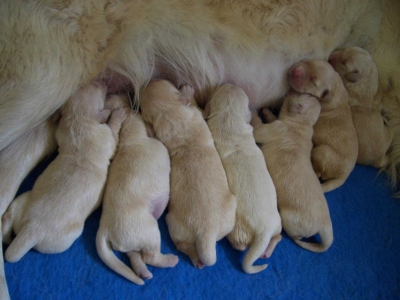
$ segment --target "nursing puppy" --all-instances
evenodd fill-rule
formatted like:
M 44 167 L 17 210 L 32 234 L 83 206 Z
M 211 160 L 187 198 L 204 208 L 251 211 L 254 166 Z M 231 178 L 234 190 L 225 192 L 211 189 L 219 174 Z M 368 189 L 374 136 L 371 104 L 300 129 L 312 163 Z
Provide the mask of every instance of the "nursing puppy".
M 378 70 L 370 54 L 364 49 L 357 47 L 350 47 L 335 51 L 330 55 L 329 62 L 342 79 L 349 95 L 349 102 L 354 126 L 356 130 L 358 142 L 358 154 L 357 163 L 364 165 L 371 165 L 377 168 L 383 167 L 390 161 L 387 152 L 392 142 L 393 134 L 389 127 L 385 125 L 385 121 L 378 106 L 374 101 L 374 97 L 378 90 Z
M 107 107 L 110 107 L 110 102 L 116 102 L 114 106 L 125 106 L 128 116 L 121 127 L 118 151 L 110 166 L 102 206 L 102 215 L 96 241 L 97 250 L 104 263 L 120 275 L 137 284 L 145 284 L 139 276 L 149 280 L 152 276 L 145 264 L 149 264 L 158 267 L 174 267 L 179 259 L 173 255 L 164 255 L 160 253 L 161 241 L 157 220 L 166 208 L 169 198 L 169 189 L 170 161 L 167 149 L 159 140 L 148 136 L 145 123 L 139 113 L 134 113 L 128 105 L 128 101 L 119 96 L 113 96 L 108 101 Z M 128 253 L 135 273 L 130 269 L 115 256 L 113 250 Z
M 216 264 L 216 242 L 232 231 L 235 220 L 236 200 L 229 190 L 227 178 L 210 132 L 200 110 L 196 107 L 193 95 L 195 90 L 188 86 L 184 86 L 178 91 L 171 82 L 163 80 L 150 83 L 143 93 L 141 100 L 141 106 L 143 119 L 152 124 L 157 138 L 161 140 L 168 149 L 171 161 L 171 184 L 169 208 L 166 220 L 171 238 L 178 249 L 189 257 L 194 265 L 199 268 Z
M 17 235 L 5 253 L 6 261 L 16 262 L 33 247 L 43 253 L 57 253 L 67 250 L 83 230 L 84 223 L 89 214 L 100 205 L 103 188 L 106 178 L 109 160 L 115 152 L 116 142 L 113 137 L 113 133 L 118 132 L 122 122 L 126 116 L 123 110 L 119 110 L 112 112 L 108 125 L 105 124 L 110 114 L 110 110 L 104 108 L 105 95 L 106 91 L 104 84 L 97 83 L 88 86 L 76 93 L 62 108 L 60 122 L 56 132 L 56 139 L 59 146 L 59 154 L 38 179 L 31 191 L 23 194 L 13 201 L 3 218 L 3 235 L 9 235 L 13 229 Z
M 308 60 L 297 63 L 289 69 L 288 75 L 290 84 L 294 90 L 300 93 L 305 93 L 318 97 L 321 105 L 321 111 L 318 120 L 314 126 L 314 133 L 312 141 L 314 145 L 311 156 L 314 169 L 318 177 L 323 180 L 322 187 L 324 192 L 328 192 L 341 186 L 345 181 L 353 169 L 357 160 L 358 150 L 358 145 L 356 132 L 352 120 L 350 107 L 348 102 L 349 97 L 340 77 L 328 63 L 324 61 L 320 61 Z
M 314 173 L 310 158 L 312 146 L 313 126 L 317 120 L 321 107 L 316 98 L 307 94 L 299 94 L 292 91 L 285 97 L 278 119 L 273 121 L 273 117 L 270 112 L 266 118 L 273 122 L 269 124 L 263 124 L 258 116 L 254 114 L 251 123 L 254 128 L 254 137 L 256 142 L 260 144 L 268 168 L 276 188 L 278 201 L 278 207 L 282 220 L 282 225 L 287 234 L 300 246 L 310 251 L 319 252 L 326 251 L 331 245 L 333 241 L 333 231 L 328 206 L 318 179 Z M 319 232 L 321 239 L 321 244 L 299 241 L 305 237 L 311 237 Z
M 281 219 L 277 209 L 276 190 L 266 166 L 263 154 L 254 141 L 253 130 L 250 124 L 251 118 L 251 113 L 248 106 L 249 102 L 246 94 L 241 88 L 227 84 L 218 88 L 205 108 L 204 115 L 206 119 L 227 176 L 229 188 L 236 197 L 237 201 L 236 222 L 233 230 L 227 237 L 233 247 L 239 250 L 244 250 L 250 245 L 249 249 L 244 258 L 242 265 L 244 271 L 251 274 L 259 272 L 265 269 L 267 265 L 252 266 L 260 256 L 269 257 L 272 253 L 276 245 L 281 239 Z

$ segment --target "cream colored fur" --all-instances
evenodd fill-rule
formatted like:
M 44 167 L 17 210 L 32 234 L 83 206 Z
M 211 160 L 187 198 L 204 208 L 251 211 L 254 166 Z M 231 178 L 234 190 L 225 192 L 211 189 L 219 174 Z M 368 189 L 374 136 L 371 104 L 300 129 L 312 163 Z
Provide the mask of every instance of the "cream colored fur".
M 0 151 L 13 141 L 35 127 L 41 124 L 77 90 L 95 78 L 102 77 L 112 78 L 109 82 L 123 89 L 130 89 L 130 83 L 135 91 L 135 101 L 139 100 L 141 91 L 152 78 L 168 78 L 178 85 L 186 83 L 195 87 L 199 102 L 204 103 L 216 87 L 223 83 L 233 83 L 243 88 L 249 96 L 251 108 L 274 104 L 288 89 L 285 75 L 288 68 L 294 63 L 303 59 L 326 59 L 334 49 L 354 45 L 366 48 L 379 66 L 381 93 L 390 93 L 384 104 L 390 112 L 390 125 L 394 132 L 394 140 L 391 150 L 391 162 L 388 169 L 394 184 L 397 180 L 400 158 L 400 72 L 398 66 L 400 62 L 399 18 L 400 4 L 397 0 L 334 0 L 330 1 L 310 0 L 288 1 L 248 0 L 170 0 L 138 1 L 74 0 L 20 1 L 17 6 L 13 0 L 1 0 L 0 5 L 0 60 Z
M 55 115 L 46 122 L 40 125 L 36 128 L 26 133 L 10 144 L 0 152 L 0 216 L 2 216 L 13 199 L 19 187 L 23 180 L 34 167 L 43 159 L 48 155 L 55 151 L 57 146 L 55 139 L 55 130 L 58 124 L 59 114 Z M 9 299 L 7 287 L 5 279 L 4 268 L 3 251 L 1 246 L 0 251 L 0 299 Z M 11 241 L 5 241 L 7 244 Z M 2 235 L 0 239 L 2 242 Z M 0 228 L 1 230 L 1 221 Z
M 171 161 L 170 200 L 166 217 L 167 226 L 171 237 L 178 250 L 188 255 L 196 267 L 210 266 L 216 263 L 216 242 L 232 231 L 235 222 L 236 200 L 229 190 L 227 178 L 210 132 L 200 110 L 196 107 L 193 95 L 193 88 L 184 85 L 179 91 L 172 83 L 165 81 L 153 81 L 144 91 L 141 100 L 141 106 L 143 119 L 153 125 L 156 136 L 168 149 Z
M 136 284 L 145 284 L 141 278 L 148 279 L 152 278 L 151 272 L 147 269 L 146 263 L 157 267 L 174 267 L 178 262 L 178 258 L 173 255 L 164 255 L 160 253 L 161 243 L 161 238 L 157 220 L 161 215 L 166 207 L 169 199 L 169 189 L 170 161 L 167 149 L 160 141 L 147 135 L 146 126 L 140 114 L 132 111 L 128 104 L 128 100 L 118 96 L 112 96 L 108 101 L 108 108 L 111 102 L 115 102 L 114 107 L 124 107 L 128 115 L 121 127 L 118 151 L 110 166 L 103 201 L 101 219 L 96 241 L 97 250 L 101 259 L 113 270 Z M 128 253 L 135 273 L 130 269 L 115 256 L 112 250 Z
M 216 86 L 227 81 L 243 88 L 249 96 L 251 107 L 259 107 L 277 100 L 286 92 L 285 72 L 295 62 L 305 58 L 326 59 L 335 48 L 348 45 L 369 46 L 378 38 L 382 15 L 379 0 L 339 0 L 324 2 L 318 0 L 275 2 L 256 0 L 191 1 L 187 0 L 156 1 L 58 0 L 21 2 L 17 7 L 12 0 L 3 0 L 0 5 L 1 34 L 0 90 L 0 150 L 32 127 L 41 123 L 67 100 L 70 95 L 82 85 L 99 76 L 109 76 L 107 68 L 128 79 L 136 92 L 136 99 L 140 98 L 140 91 L 152 77 L 169 77 L 178 85 L 188 83 L 195 87 L 200 102 L 204 102 Z M 16 77 L 19 85 L 13 84 Z
M 351 110 L 353 123 L 356 130 L 358 143 L 358 152 L 357 163 L 364 165 L 371 165 L 378 168 L 384 167 L 390 161 L 387 152 L 392 142 L 393 134 L 389 127 L 386 125 L 380 109 L 374 98 L 378 90 L 378 71 L 376 66 L 369 53 L 364 49 L 357 47 L 350 47 L 333 52 L 330 56 L 329 62 L 341 77 L 350 97 L 349 102 Z
M 282 220 L 282 225 L 287 234 L 300 246 L 311 251 L 318 252 L 326 251 L 331 245 L 333 241 L 333 231 L 328 206 L 318 179 L 315 174 L 310 159 L 312 146 L 313 126 L 317 120 L 321 107 L 316 98 L 306 94 L 301 95 L 294 92 L 285 97 L 278 119 L 273 121 L 269 124 L 262 124 L 261 120 L 255 113 L 251 122 L 254 128 L 254 137 L 256 142 L 260 144 L 268 168 L 276 188 L 278 201 L 278 207 Z M 321 244 L 301 242 L 301 238 L 313 236 L 319 232 L 321 239 Z
M 6 261 L 16 262 L 33 247 L 43 253 L 58 253 L 67 250 L 83 230 L 84 222 L 91 212 L 100 205 L 102 193 L 106 178 L 110 158 L 114 154 L 116 143 L 111 132 L 117 132 L 126 116 L 123 110 L 113 111 L 107 126 L 105 123 L 110 114 L 110 110 L 104 109 L 105 94 L 106 90 L 103 84 L 97 83 L 80 90 L 62 107 L 60 123 L 56 131 L 56 139 L 59 146 L 59 154 L 38 179 L 32 190 L 21 195 L 12 203 L 2 218 L 3 228 L 3 236 L 8 237 L 13 230 L 17 235 L 8 248 L 5 254 Z
M 281 239 L 281 219 L 277 209 L 276 190 L 266 166 L 262 152 L 256 144 L 253 135 L 253 129 L 250 124 L 251 113 L 248 107 L 248 97 L 241 88 L 227 84 L 218 88 L 211 98 L 205 110 L 207 123 L 213 137 L 215 145 L 226 173 L 230 190 L 236 197 L 237 203 L 236 219 L 234 229 L 227 237 L 233 247 L 239 250 L 243 250 L 250 246 L 244 258 L 242 265 L 244 271 L 251 274 L 259 272 L 266 268 L 267 264 L 254 266 L 252 264 L 260 257 L 270 257 L 276 245 Z
M 321 111 L 318 120 L 314 126 L 314 133 L 312 141 L 314 145 L 311 156 L 312 163 L 317 176 L 323 180 L 322 187 L 324 192 L 328 192 L 341 186 L 345 181 L 353 169 L 357 160 L 358 150 L 358 145 L 356 132 L 352 120 L 348 94 L 339 75 L 334 70 L 327 62 L 323 61 L 308 60 L 297 63 L 288 71 L 289 82 L 293 89 L 300 93 L 306 93 L 319 98 L 321 105 Z

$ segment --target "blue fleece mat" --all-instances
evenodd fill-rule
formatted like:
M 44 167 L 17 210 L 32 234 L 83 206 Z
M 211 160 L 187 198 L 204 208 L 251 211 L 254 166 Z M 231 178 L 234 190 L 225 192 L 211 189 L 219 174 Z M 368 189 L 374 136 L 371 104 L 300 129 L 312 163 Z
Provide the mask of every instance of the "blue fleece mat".
M 32 250 L 17 263 L 5 263 L 5 269 L 11 296 L 13 300 L 40 299 L 166 299 L 364 299 L 400 299 L 400 199 L 394 199 L 385 174 L 378 175 L 377 169 L 357 166 L 343 187 L 326 194 L 332 218 L 335 239 L 333 245 L 327 252 L 320 254 L 311 253 L 298 247 L 286 235 L 278 245 L 271 258 L 265 260 L 269 265 L 265 271 L 254 275 L 245 274 L 241 269 L 242 253 L 232 249 L 225 238 L 217 244 L 218 261 L 216 265 L 199 270 L 194 268 L 188 258 L 176 250 L 169 236 L 163 215 L 159 222 L 162 237 L 162 252 L 178 254 L 180 260 L 177 266 L 171 269 L 148 268 L 155 276 L 143 286 L 136 286 L 113 272 L 104 265 L 96 253 L 95 238 L 101 213 L 100 209 L 94 212 L 87 220 L 83 234 L 66 253 L 54 255 L 45 255 Z M 20 192 L 30 189 L 34 180 L 46 164 L 42 164 L 22 185 Z M 125 255 L 119 255 L 127 265 L 129 261 Z M 261 259 L 256 263 L 265 263 Z

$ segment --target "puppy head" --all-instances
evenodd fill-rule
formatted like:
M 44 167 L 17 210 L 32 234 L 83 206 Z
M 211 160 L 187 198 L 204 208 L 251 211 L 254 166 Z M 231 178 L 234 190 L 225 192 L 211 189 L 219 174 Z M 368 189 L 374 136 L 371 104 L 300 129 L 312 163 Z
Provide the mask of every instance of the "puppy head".
M 292 117 L 301 116 L 309 121 L 313 126 L 318 119 L 321 110 L 321 106 L 317 98 L 309 94 L 301 94 L 293 90 L 290 90 L 284 99 L 281 110 L 280 115 L 280 119 L 282 115 Z
M 318 98 L 321 103 L 327 103 L 337 99 L 340 100 L 340 97 L 334 97 L 334 94 L 343 90 L 344 88 L 340 78 L 329 63 L 321 60 L 307 60 L 298 62 L 289 69 L 288 74 L 289 83 L 292 88 L 299 93 L 306 93 Z
M 356 89 L 360 93 L 366 92 L 372 96 L 376 94 L 378 87 L 378 70 L 370 54 L 364 49 L 357 47 L 347 47 L 349 48 L 340 49 L 333 52 L 329 58 L 329 62 L 340 76 L 341 77 L 346 88 L 356 91 Z
M 239 87 L 230 84 L 226 84 L 219 87 L 214 93 L 205 108 L 203 115 L 206 120 L 212 118 L 217 115 L 225 114 L 229 114 L 233 118 L 239 115 L 249 124 L 251 120 L 251 113 L 249 109 L 249 100 L 245 92 Z
M 100 111 L 104 109 L 104 105 L 106 98 L 106 84 L 102 81 L 97 81 L 93 83 L 83 87 L 75 93 L 63 107 L 62 110 L 62 115 L 85 116 L 92 116 L 97 115 Z
M 140 101 L 140 104 L 142 112 L 142 116 L 145 121 L 150 123 L 154 125 L 154 123 L 160 115 L 174 109 L 178 105 L 188 105 L 194 102 L 194 97 L 193 99 L 194 92 L 193 88 L 188 86 L 184 86 L 179 90 L 170 82 L 166 80 L 151 81 L 143 91 Z

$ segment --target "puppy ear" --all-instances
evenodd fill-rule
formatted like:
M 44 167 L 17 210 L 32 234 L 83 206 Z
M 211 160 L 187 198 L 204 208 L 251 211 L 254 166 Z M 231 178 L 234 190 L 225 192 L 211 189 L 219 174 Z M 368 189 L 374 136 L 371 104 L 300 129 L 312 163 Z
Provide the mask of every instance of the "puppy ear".
M 326 103 L 331 101 L 331 91 L 330 91 L 327 89 L 325 89 L 321 96 L 319 100 L 320 100 L 320 102 Z
M 203 117 L 206 121 L 208 119 L 211 111 L 211 102 L 207 102 L 209 103 L 205 106 L 203 113 Z
M 344 76 L 348 81 L 353 82 L 357 82 L 359 80 L 360 74 L 358 70 L 355 70 L 355 71 L 345 74 Z
M 291 102 L 288 107 L 289 113 L 295 114 L 298 115 L 296 114 L 301 114 L 304 108 L 303 104 L 298 102 Z

